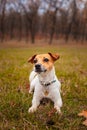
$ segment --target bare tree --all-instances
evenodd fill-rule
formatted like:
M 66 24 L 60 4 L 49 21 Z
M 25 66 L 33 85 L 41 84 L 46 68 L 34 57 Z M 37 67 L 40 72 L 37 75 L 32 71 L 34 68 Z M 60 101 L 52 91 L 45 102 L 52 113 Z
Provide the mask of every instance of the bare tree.
M 57 27 L 55 26 L 57 25 L 58 13 L 64 13 L 64 12 L 61 8 L 63 4 L 64 1 L 54 0 L 43 0 L 47 3 L 45 4 L 48 4 L 47 14 L 49 14 L 47 16 L 48 20 L 47 21 L 48 23 L 47 24 L 49 32 L 49 44 L 52 44 L 52 41 Z
M 0 39 L 3 41 L 6 37 L 12 39 L 17 38 L 18 40 L 22 40 L 23 37 L 24 39 L 25 37 L 26 41 L 31 40 L 31 43 L 35 43 L 35 39 L 40 35 L 44 38 L 46 39 L 49 38 L 49 44 L 52 44 L 53 38 L 65 38 L 65 39 L 67 42 L 69 38 L 71 38 L 75 40 L 83 40 L 81 41 L 87 40 L 87 2 L 82 0 L 24 0 L 26 1 L 18 0 L 1 0 L 0 3 Z M 82 3 L 83 5 L 83 6 L 81 5 Z
M 70 14 L 68 25 L 67 31 L 66 34 L 66 41 L 68 40 L 70 33 L 71 35 L 72 29 L 73 24 L 77 23 L 76 22 L 75 20 L 76 20 L 77 11 L 77 7 L 76 2 L 77 1 L 73 0 L 70 5 L 69 10 L 71 11 Z
M 87 40 L 87 3 L 86 1 L 85 5 L 82 15 L 82 24 L 83 26 L 82 31 L 83 29 L 82 34 L 82 41 Z
M 0 5 L 1 10 L 0 8 L 1 13 L 0 11 L 1 15 L 0 24 L 0 28 L 1 40 L 3 42 L 5 34 L 5 27 L 4 29 L 5 25 L 5 21 L 3 20 L 5 20 L 5 16 L 6 4 L 7 1 L 5 0 L 1 0 Z
M 39 1 L 37 1 L 31 0 L 30 2 L 29 0 L 28 10 L 21 2 L 20 5 L 23 9 L 26 16 L 26 18 L 29 23 L 29 29 L 31 38 L 31 42 L 34 43 L 35 43 L 35 38 L 37 30 L 38 20 L 38 15 L 39 3 L 40 5 Z

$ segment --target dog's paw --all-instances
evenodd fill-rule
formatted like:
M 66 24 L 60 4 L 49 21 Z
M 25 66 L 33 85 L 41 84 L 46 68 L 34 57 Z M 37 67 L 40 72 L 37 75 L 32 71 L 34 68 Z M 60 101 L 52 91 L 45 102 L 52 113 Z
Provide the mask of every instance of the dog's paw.
M 33 94 L 34 93 L 30 90 L 29 89 L 29 94 Z
M 29 108 L 28 113 L 32 113 L 36 111 L 36 107 L 33 107 L 33 106 Z
M 57 106 L 53 107 L 56 109 L 56 113 L 59 113 L 61 116 L 62 113 L 59 107 Z

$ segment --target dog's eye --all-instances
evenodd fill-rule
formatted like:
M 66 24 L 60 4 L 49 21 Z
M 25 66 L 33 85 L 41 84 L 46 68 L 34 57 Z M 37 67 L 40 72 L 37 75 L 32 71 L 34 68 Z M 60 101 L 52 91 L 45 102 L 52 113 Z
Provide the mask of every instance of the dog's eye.
M 44 62 L 48 62 L 50 60 L 48 58 L 44 58 Z
M 32 62 L 37 63 L 37 59 L 33 59 L 35 60 Z

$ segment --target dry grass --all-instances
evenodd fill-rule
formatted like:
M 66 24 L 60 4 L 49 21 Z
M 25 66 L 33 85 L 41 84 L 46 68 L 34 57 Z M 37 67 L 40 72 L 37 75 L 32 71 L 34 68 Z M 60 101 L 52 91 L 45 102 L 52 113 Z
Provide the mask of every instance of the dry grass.
M 81 124 L 84 119 L 79 117 L 78 118 L 78 113 L 83 110 L 87 109 L 87 57 L 87 46 L 75 45 L 70 46 L 66 45 L 47 46 L 41 47 L 41 45 L 36 46 L 30 45 L 19 48 L 20 47 L 15 46 L 15 48 L 13 48 L 14 46 L 7 47 L 0 49 L 0 130 L 43 130 L 47 129 L 52 130 L 86 130 L 86 127 Z M 27 63 L 27 58 L 36 53 L 45 53 L 48 52 L 58 52 L 61 56 L 61 58 L 55 63 L 56 73 L 60 80 L 62 84 L 62 94 L 63 102 L 62 113 L 64 113 L 60 116 L 54 112 L 52 114 L 49 118 L 49 114 L 53 109 L 53 105 L 50 101 L 47 103 L 40 105 L 40 106 L 36 113 L 32 114 L 28 114 L 28 109 L 31 104 L 32 97 L 33 96 L 28 94 L 28 78 L 29 74 L 32 69 L 32 65 Z

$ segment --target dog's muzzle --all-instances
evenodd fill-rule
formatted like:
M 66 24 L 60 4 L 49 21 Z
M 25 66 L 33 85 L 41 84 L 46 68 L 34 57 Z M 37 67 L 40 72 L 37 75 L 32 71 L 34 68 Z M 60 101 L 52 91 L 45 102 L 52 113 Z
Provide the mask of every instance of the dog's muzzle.
M 35 72 L 39 73 L 48 71 L 40 64 L 36 64 L 35 67 Z

